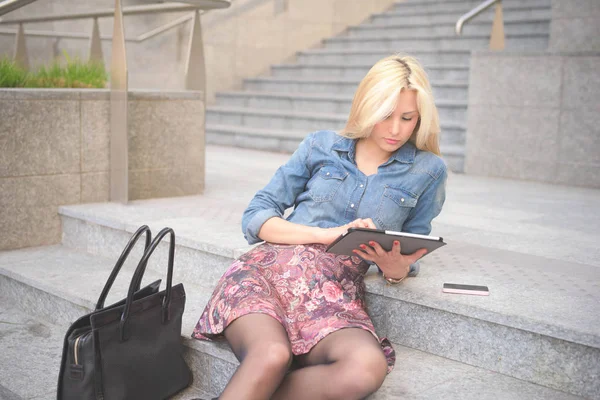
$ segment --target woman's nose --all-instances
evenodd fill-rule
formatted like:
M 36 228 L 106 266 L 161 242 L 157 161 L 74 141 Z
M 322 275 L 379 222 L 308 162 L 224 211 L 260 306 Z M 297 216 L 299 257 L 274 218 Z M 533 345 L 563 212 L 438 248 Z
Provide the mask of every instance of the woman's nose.
M 392 120 L 390 124 L 390 128 L 389 133 L 392 135 L 396 135 L 400 133 L 400 123 L 399 119 L 396 119 L 396 118 Z

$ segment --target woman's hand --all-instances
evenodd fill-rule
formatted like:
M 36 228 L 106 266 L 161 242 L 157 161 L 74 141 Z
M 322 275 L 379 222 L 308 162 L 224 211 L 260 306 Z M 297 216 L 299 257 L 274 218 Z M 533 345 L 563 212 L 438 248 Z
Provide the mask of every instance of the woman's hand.
M 383 272 L 386 278 L 399 279 L 406 277 L 410 270 L 410 265 L 427 253 L 427 249 L 420 249 L 409 255 L 402 255 L 399 241 L 394 241 L 392 249 L 388 252 L 383 249 L 378 243 L 372 241 L 367 244 L 360 244 L 361 249 L 354 249 L 353 252 L 365 260 L 374 262 Z
M 328 228 L 319 228 L 318 237 L 318 243 L 329 245 L 331 243 L 344 233 L 351 227 L 358 228 L 367 228 L 376 229 L 375 225 L 371 218 L 367 218 L 365 219 L 357 219 L 347 224 L 338 227 Z

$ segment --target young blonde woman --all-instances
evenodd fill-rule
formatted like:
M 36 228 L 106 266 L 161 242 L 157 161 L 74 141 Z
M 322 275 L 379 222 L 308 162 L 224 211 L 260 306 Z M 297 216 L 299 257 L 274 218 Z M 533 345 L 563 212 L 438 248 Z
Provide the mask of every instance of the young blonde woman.
M 215 339 L 223 333 L 241 364 L 221 395 L 222 400 L 279 399 L 362 399 L 378 389 L 395 364 L 395 354 L 388 339 L 378 337 L 366 310 L 364 276 L 371 262 L 377 265 L 388 282 L 397 283 L 416 270 L 416 261 L 426 253 L 424 249 L 409 255 L 401 255 L 398 242 L 388 253 L 375 242 L 363 244 L 353 257 L 325 253 L 326 246 L 350 227 L 367 227 L 425 234 L 430 234 L 432 219 L 440 213 L 445 197 L 446 165 L 439 156 L 439 123 L 430 85 L 421 65 L 412 57 L 390 56 L 377 62 L 361 82 L 355 95 L 346 127 L 338 134 L 332 131 L 319 131 L 307 136 L 287 163 L 279 168 L 269 183 L 253 197 L 242 219 L 242 229 L 249 244 L 264 242 L 235 261 L 220 280 L 193 333 L 196 339 Z M 287 218 L 283 217 L 285 209 L 295 207 Z M 297 368 L 289 371 L 292 361 Z

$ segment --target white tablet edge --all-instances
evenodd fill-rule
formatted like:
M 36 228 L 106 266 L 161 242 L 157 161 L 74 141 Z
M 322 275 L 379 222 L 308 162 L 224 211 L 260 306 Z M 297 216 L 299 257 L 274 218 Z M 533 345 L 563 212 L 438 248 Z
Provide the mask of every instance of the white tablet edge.
M 440 241 L 440 237 L 436 237 L 432 236 L 424 235 L 409 233 L 393 231 L 386 230 L 385 233 L 386 234 L 400 236 L 412 237 L 416 238 L 427 239 L 431 240 Z

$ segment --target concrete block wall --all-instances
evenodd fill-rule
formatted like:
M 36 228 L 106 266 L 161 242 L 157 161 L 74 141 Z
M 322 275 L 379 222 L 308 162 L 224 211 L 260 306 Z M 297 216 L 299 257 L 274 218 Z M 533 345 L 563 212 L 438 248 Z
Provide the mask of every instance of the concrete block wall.
M 552 0 L 552 16 L 549 51 L 600 51 L 600 1 L 596 0 Z
M 600 188 L 600 34 L 600 2 L 596 0 L 553 0 L 548 51 L 541 53 L 503 53 L 477 52 L 471 58 L 465 173 L 531 180 L 560 184 Z
M 1 89 L 0 94 L 0 221 L 4 222 L 0 234 L 0 250 L 60 243 L 61 227 L 57 211 L 59 205 L 109 201 L 109 153 L 110 111 L 108 90 L 59 90 Z M 130 200 L 200 194 L 204 188 L 205 155 L 203 94 L 199 92 L 138 92 L 130 93 L 129 110 L 129 195 Z
M 600 188 L 600 74 L 597 69 L 600 64 L 600 52 L 562 53 L 501 53 L 479 52 L 471 57 L 465 171 L 472 174 L 539 181 L 550 183 Z

